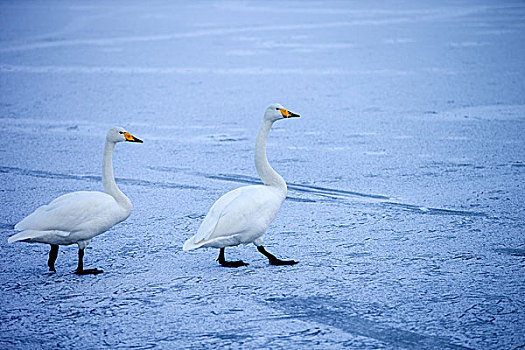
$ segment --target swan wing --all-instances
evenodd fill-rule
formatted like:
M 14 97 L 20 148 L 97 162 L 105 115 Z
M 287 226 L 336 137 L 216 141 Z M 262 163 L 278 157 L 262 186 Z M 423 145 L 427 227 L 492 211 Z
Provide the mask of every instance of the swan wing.
M 184 246 L 185 250 L 194 249 L 216 239 L 221 239 L 230 243 L 226 245 L 233 245 L 253 240 L 262 235 L 275 216 L 280 207 L 282 201 L 276 193 L 267 186 L 256 185 L 254 186 L 248 186 L 239 188 L 226 194 L 217 201 L 212 207 L 202 223 L 196 235 L 189 239 Z
M 195 249 L 201 242 L 205 241 L 210 238 L 214 231 L 216 226 L 220 219 L 223 214 L 225 208 L 237 198 L 241 195 L 241 189 L 243 188 L 239 188 L 226 193 L 222 196 L 213 204 L 200 226 L 197 233 L 185 242 L 183 246 L 183 250 Z
M 214 231 L 210 237 L 210 239 L 221 237 L 239 235 L 244 235 L 243 240 L 251 241 L 264 233 L 269 225 L 273 220 L 279 209 L 283 200 L 279 197 L 275 191 L 268 186 L 259 185 L 243 187 L 239 196 L 225 207 L 221 214 Z
M 103 192 L 87 191 L 80 191 L 66 194 L 57 198 L 47 205 L 41 206 L 15 226 L 15 230 L 20 231 L 62 231 L 66 232 L 83 231 L 96 231 L 112 222 L 111 226 L 123 220 L 115 220 L 119 210 L 119 207 L 115 200 L 109 195 Z M 92 232 L 96 234 L 100 232 Z

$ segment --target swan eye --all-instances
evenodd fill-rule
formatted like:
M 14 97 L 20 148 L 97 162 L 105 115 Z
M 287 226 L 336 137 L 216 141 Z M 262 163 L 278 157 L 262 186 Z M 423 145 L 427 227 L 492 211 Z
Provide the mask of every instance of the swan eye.
M 276 108 L 276 110 L 280 110 L 280 108 Z
M 121 131 L 118 133 L 123 134 L 125 133 Z

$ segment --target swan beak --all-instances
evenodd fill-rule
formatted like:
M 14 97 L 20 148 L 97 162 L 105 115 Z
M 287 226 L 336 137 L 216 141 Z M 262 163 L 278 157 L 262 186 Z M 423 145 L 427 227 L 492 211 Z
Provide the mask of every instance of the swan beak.
M 128 132 L 124 132 L 126 133 L 123 133 L 124 137 L 125 137 L 126 141 L 131 142 L 143 143 L 143 141 L 135 137 L 129 133 Z
M 280 111 L 283 117 L 285 118 L 300 117 L 300 115 L 293 113 L 285 109 L 280 109 Z

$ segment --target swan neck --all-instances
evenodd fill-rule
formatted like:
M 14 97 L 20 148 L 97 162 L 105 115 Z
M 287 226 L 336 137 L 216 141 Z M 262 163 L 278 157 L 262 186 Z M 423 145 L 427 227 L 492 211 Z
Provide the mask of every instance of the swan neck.
M 268 135 L 273 123 L 272 121 L 264 120 L 259 130 L 255 147 L 255 164 L 258 174 L 265 185 L 274 187 L 278 189 L 286 196 L 287 188 L 286 183 L 282 177 L 271 167 L 268 161 L 266 151 L 266 146 Z
M 103 158 L 102 180 L 103 184 L 104 192 L 112 196 L 119 204 L 127 209 L 131 210 L 131 203 L 129 199 L 121 192 L 117 185 L 115 181 L 113 169 L 112 158 L 115 145 L 115 142 L 106 141 Z

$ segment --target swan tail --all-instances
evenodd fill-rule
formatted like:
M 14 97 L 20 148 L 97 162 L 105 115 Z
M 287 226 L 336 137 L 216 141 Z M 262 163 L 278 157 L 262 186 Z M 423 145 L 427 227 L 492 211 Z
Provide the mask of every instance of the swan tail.
M 41 235 L 41 231 L 27 230 L 26 231 L 22 231 L 8 238 L 8 243 L 13 243 L 19 241 L 30 241 L 34 239 L 39 237 Z
M 193 250 L 199 248 L 208 243 L 210 238 L 214 231 L 218 223 L 218 219 L 214 218 L 209 212 L 199 228 L 197 233 L 186 241 L 183 246 L 183 251 Z
M 206 240 L 202 240 L 196 243 L 195 244 L 194 237 L 189 239 L 184 243 L 183 248 L 184 251 L 192 250 L 197 249 L 202 247 L 215 248 L 222 248 L 231 246 L 235 246 L 241 244 L 246 244 L 252 241 L 246 241 L 242 239 L 242 235 L 236 234 L 231 234 L 233 235 L 218 237 Z
M 187 251 L 197 249 L 201 247 L 203 245 L 207 243 L 206 241 L 202 241 L 198 243 L 195 243 L 194 240 L 195 237 L 192 237 L 185 242 L 183 246 L 183 251 Z
M 209 216 L 206 216 L 197 233 L 186 241 L 183 246 L 183 251 L 193 250 L 201 247 L 212 241 L 211 237 L 218 223 L 218 220 L 214 222 L 209 222 L 211 221 Z
M 31 230 L 23 230 L 8 238 L 8 243 L 11 243 L 19 241 L 28 242 L 40 243 L 55 244 L 70 244 L 72 243 L 68 238 L 70 234 L 69 232 L 54 230 L 47 231 Z

